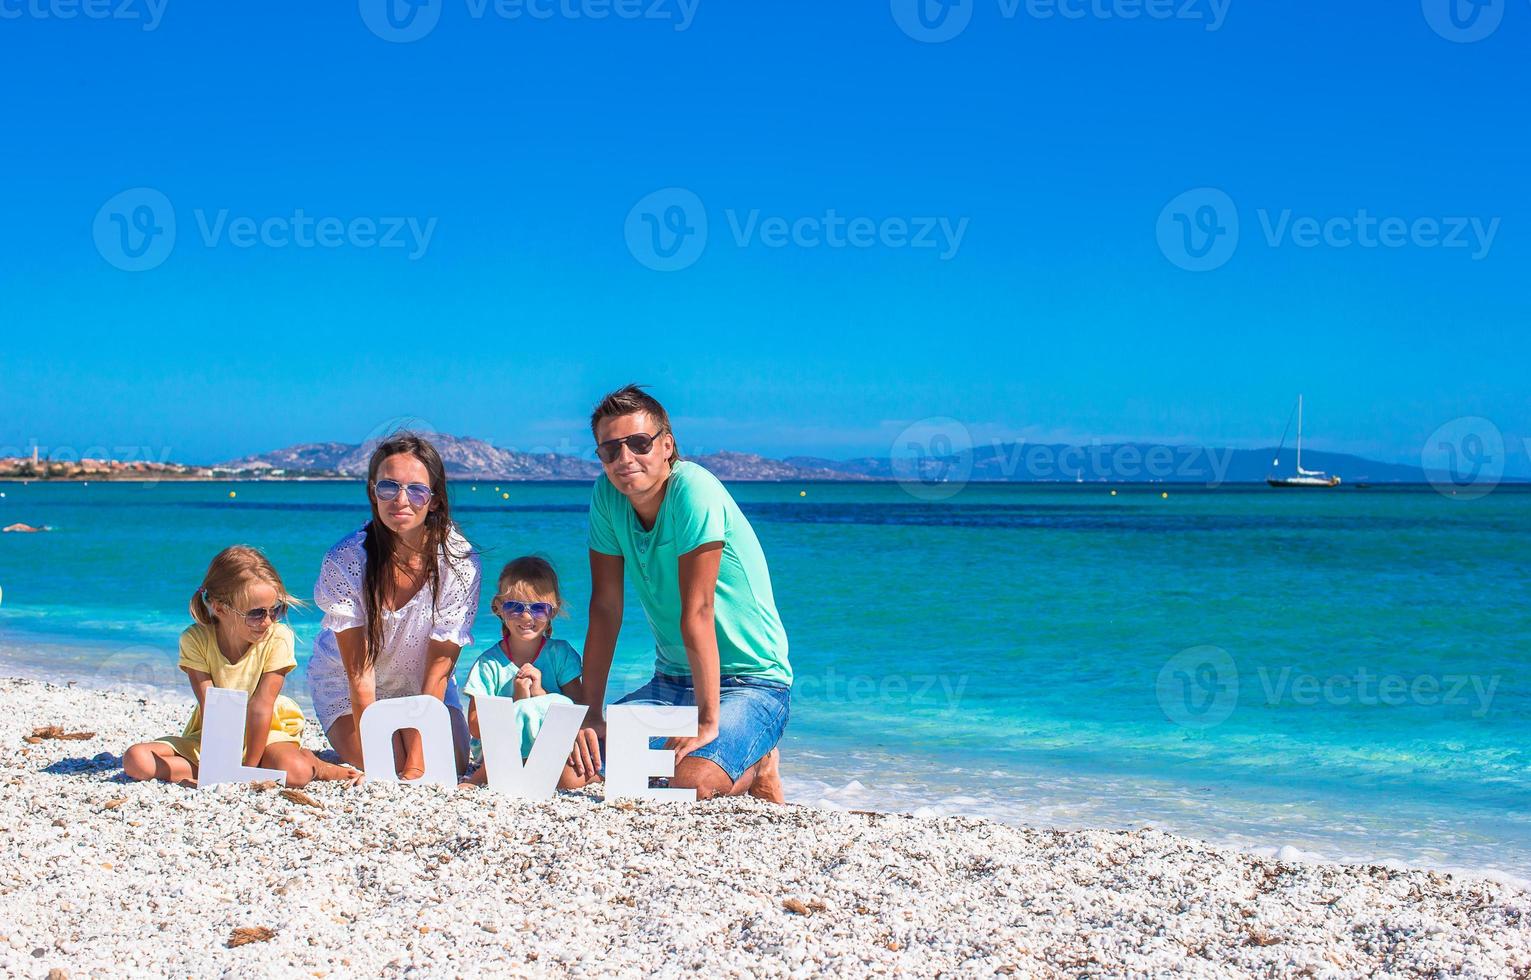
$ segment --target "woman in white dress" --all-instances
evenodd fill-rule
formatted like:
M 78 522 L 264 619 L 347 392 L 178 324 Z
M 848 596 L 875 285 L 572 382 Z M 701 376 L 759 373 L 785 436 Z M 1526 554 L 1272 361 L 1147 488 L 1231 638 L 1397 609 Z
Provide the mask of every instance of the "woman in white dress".
M 315 589 L 315 602 L 325 615 L 308 668 L 310 697 L 329 741 L 344 761 L 359 768 L 363 765 L 358 719 L 378 699 L 426 694 L 443 700 L 452 715 L 459 771 L 466 767 L 468 737 L 460 694 L 452 675 L 461 649 L 470 646 L 480 587 L 480 559 L 451 520 L 444 465 L 434 446 L 416 434 L 402 432 L 382 442 L 371 455 L 366 485 L 373 519 L 335 545 L 326 555 Z M 398 778 L 413 779 L 424 775 L 423 753 L 417 732 L 407 730 L 394 737 Z

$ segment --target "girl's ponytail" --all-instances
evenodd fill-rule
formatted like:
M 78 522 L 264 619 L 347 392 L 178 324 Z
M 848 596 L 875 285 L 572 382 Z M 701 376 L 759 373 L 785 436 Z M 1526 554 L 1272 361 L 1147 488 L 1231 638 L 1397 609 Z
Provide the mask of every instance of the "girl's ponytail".
M 205 626 L 212 626 L 215 621 L 208 604 L 205 588 L 200 585 L 192 595 L 189 605 L 189 612 L 194 621 Z

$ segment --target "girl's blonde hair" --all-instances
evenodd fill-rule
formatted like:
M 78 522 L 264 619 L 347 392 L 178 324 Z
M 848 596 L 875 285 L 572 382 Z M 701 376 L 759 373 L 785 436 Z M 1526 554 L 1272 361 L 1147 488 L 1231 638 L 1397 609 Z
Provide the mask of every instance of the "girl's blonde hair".
M 554 617 L 567 615 L 556 571 L 550 562 L 540 556 L 521 556 L 507 563 L 500 573 L 497 584 L 497 592 L 494 600 L 496 617 L 498 617 L 497 604 L 519 586 L 538 596 L 552 595 L 555 608 Z M 547 622 L 545 635 L 551 639 L 553 633 L 553 616 Z M 501 618 L 502 634 L 509 632 Z
M 239 609 L 252 583 L 260 583 L 272 587 L 278 595 L 278 602 L 291 608 L 304 606 L 302 602 L 288 593 L 278 573 L 265 555 L 253 547 L 237 545 L 226 548 L 213 558 L 201 583 L 190 601 L 190 614 L 197 623 L 207 626 L 217 623 L 210 604 L 216 600 Z

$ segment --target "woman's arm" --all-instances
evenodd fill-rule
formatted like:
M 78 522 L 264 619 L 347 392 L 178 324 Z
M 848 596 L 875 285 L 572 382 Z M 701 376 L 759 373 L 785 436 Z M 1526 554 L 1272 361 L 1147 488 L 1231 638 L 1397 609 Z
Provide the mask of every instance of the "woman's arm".
M 675 751 L 677 763 L 692 751 L 714 740 L 718 735 L 720 688 L 720 665 L 714 615 L 714 599 L 724 542 L 716 541 L 707 543 L 681 556 L 678 563 L 682 602 L 681 631 L 692 676 L 695 700 L 698 711 L 698 730 L 696 736 L 672 738 L 667 745 Z
M 461 648 L 456 644 L 444 641 L 430 640 L 427 647 L 426 666 L 422 693 L 444 701 L 448 685 L 448 681 L 456 667 Z
M 335 634 L 338 648 L 350 691 L 353 720 L 359 733 L 362 713 L 376 701 L 375 674 L 372 666 L 366 663 L 366 648 L 365 629 L 353 628 Z
M 427 645 L 426 666 L 422 692 L 444 702 L 449 679 L 456 665 L 461 649 L 457 644 L 432 639 Z M 403 779 L 417 778 L 424 774 L 423 745 L 416 730 L 405 730 L 400 732 L 404 751 L 403 766 L 399 776 Z
M 280 671 L 269 671 L 262 674 L 255 690 L 248 700 L 246 717 L 244 766 L 258 766 L 267 746 L 276 700 L 284 684 L 287 669 Z

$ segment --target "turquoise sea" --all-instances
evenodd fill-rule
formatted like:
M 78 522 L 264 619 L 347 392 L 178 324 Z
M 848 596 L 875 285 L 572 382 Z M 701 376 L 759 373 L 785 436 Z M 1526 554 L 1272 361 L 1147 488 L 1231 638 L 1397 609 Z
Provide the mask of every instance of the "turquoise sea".
M 939 502 L 914 497 L 898 484 L 733 484 L 766 549 L 798 679 L 783 760 L 791 798 L 827 806 L 972 813 L 1041 826 L 1156 827 L 1247 848 L 1531 877 L 1531 491 L 1509 487 L 1470 501 L 1419 488 L 1293 492 L 1254 487 L 1221 488 L 975 485 Z M 173 663 L 188 600 L 213 552 L 238 541 L 265 548 L 296 594 L 309 594 L 324 550 L 367 518 L 358 483 L 21 484 L 0 484 L 0 521 L 55 525 L 53 534 L 0 534 L 0 670 L 110 687 L 186 688 Z M 584 545 L 588 484 L 453 484 L 454 515 L 484 556 L 486 601 L 499 565 L 520 553 L 544 553 L 561 569 L 572 616 L 557 629 L 580 647 L 589 584 Z M 644 620 L 630 596 L 612 687 L 637 686 L 651 663 Z M 295 616 L 301 662 L 318 623 L 311 611 Z M 481 649 L 498 638 L 486 613 L 476 634 Z M 306 701 L 306 684 L 296 676 L 287 689 Z

